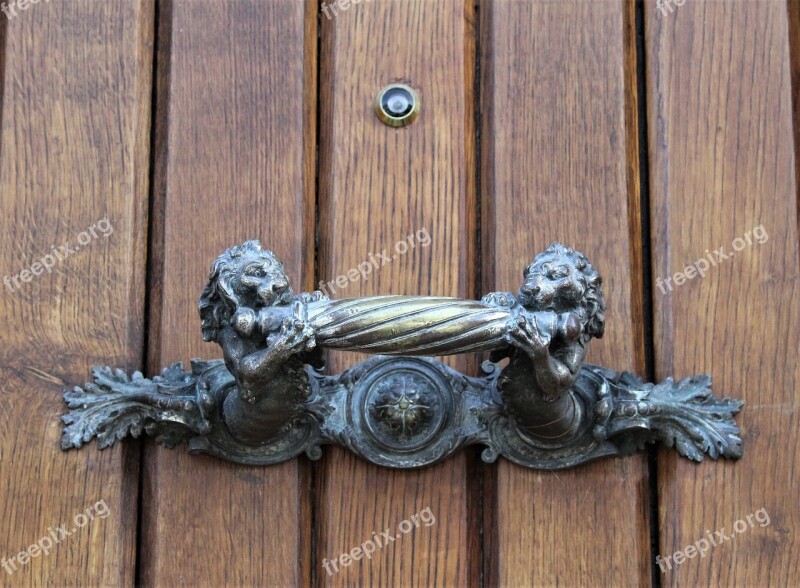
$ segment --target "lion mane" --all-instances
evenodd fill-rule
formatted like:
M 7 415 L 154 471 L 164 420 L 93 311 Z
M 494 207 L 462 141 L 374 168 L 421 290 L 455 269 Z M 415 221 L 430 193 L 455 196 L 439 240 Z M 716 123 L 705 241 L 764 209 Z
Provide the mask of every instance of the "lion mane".
M 271 251 L 262 249 L 259 240 L 248 240 L 242 244 L 232 247 L 217 258 L 212 264 L 208 281 L 199 299 L 199 312 L 201 319 L 201 328 L 204 341 L 216 341 L 219 331 L 228 324 L 235 313 L 242 303 L 237 293 L 235 281 L 241 273 L 244 266 L 257 259 L 268 258 L 278 265 L 277 259 Z
M 557 257 L 576 268 L 580 277 L 580 284 L 583 289 L 582 300 L 582 307 L 585 312 L 584 321 L 584 331 L 589 337 L 602 338 L 604 333 L 605 320 L 604 315 L 605 304 L 604 297 L 601 287 L 602 283 L 602 278 L 586 257 L 585 255 L 555 241 L 543 252 L 537 255 L 535 259 L 523 270 L 523 278 L 527 279 L 530 274 L 537 270 L 547 257 Z

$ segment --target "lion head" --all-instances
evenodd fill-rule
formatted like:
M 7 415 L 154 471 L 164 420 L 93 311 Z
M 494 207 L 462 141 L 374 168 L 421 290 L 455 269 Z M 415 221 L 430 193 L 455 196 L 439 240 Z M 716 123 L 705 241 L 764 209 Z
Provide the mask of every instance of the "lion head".
M 256 310 L 266 307 L 291 303 L 293 295 L 287 275 L 282 264 L 271 251 L 263 250 L 258 240 L 250 240 L 228 249 L 213 262 L 208 282 L 200 298 L 199 305 L 202 333 L 205 341 L 215 341 L 219 330 L 230 322 L 231 318 L 240 307 L 247 307 Z
M 602 278 L 583 254 L 558 243 L 553 243 L 526 267 L 523 274 L 524 281 L 519 291 L 518 299 L 522 306 L 532 311 L 544 311 L 548 310 L 558 313 L 576 311 L 580 315 L 584 333 L 590 337 L 602 338 L 604 331 L 604 298 L 601 288 Z

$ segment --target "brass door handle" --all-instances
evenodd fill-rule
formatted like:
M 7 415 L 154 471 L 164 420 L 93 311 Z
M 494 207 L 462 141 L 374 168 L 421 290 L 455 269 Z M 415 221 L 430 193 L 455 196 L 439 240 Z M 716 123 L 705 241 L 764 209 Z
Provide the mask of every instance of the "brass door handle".
M 321 457 L 323 444 L 341 445 L 377 465 L 412 469 L 438 462 L 467 445 L 483 444 L 483 461 L 491 462 L 501 455 L 523 466 L 545 469 L 566 468 L 601 457 L 627 454 L 658 440 L 690 459 L 742 457 L 742 444 L 734 417 L 743 403 L 713 396 L 708 375 L 648 385 L 632 374 L 583 363 L 589 341 L 604 334 L 604 305 L 600 276 L 583 255 L 555 242 L 526 268 L 519 293 L 493 292 L 479 301 L 427 296 L 384 296 L 331 300 L 319 292 L 294 295 L 281 262 L 254 240 L 227 250 L 214 263 L 199 305 L 203 338 L 221 345 L 224 360 L 193 360 L 189 373 L 177 362 L 152 379 L 108 367 L 94 367 L 92 382 L 63 393 L 68 407 L 61 449 L 78 448 L 96 436 L 101 448 L 144 431 L 169 447 L 187 441 L 191 453 L 206 453 L 242 464 L 263 465 L 281 462 L 305 452 L 312 460 Z M 377 355 L 337 375 L 323 375 L 323 348 L 355 350 Z M 428 356 L 468 353 L 491 351 L 480 376 L 467 376 Z

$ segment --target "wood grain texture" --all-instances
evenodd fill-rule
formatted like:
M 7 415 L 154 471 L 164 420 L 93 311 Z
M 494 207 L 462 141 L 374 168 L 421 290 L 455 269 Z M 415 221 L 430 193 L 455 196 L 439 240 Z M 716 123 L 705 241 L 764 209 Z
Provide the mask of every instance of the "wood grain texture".
M 141 367 L 146 249 L 153 6 L 152 1 L 100 3 L 85 1 L 32 5 L 4 24 L 2 131 L 0 142 L 0 245 L 4 253 L 0 273 L 10 279 L 0 298 L 1 345 L 0 350 L 0 555 L 0 585 L 133 585 L 134 575 L 138 449 L 120 445 L 100 453 L 94 444 L 81 452 L 62 453 L 59 447 L 64 409 L 61 387 L 84 384 L 94 364 L 112 364 L 132 369 Z M 6 562 L 62 525 L 72 534 L 25 565 Z M 41 258 L 66 243 L 76 251 L 61 260 L 50 258 L 51 272 L 44 271 Z M 98 514 L 108 513 L 89 522 L 74 518 L 96 504 Z M 94 234 L 80 235 L 94 225 Z
M 348 281 L 348 287 L 328 292 L 337 298 L 381 294 L 473 296 L 476 271 L 475 240 L 475 156 L 473 99 L 474 38 L 471 2 L 387 1 L 355 4 L 330 19 L 322 17 L 320 121 L 319 278 L 327 283 L 383 251 L 394 260 L 374 270 L 367 280 Z M 467 586 L 479 583 L 479 540 L 478 499 L 471 468 L 475 453 L 466 451 L 432 468 L 407 472 L 374 467 L 339 449 L 327 449 L 319 470 L 318 536 L 314 571 L 319 585 Z M 405 129 L 394 129 L 380 123 L 373 110 L 373 100 L 384 85 L 400 80 L 414 87 L 421 99 L 420 117 Z M 435 525 L 421 526 L 375 553 L 371 560 L 356 561 L 329 574 L 323 566 L 323 558 L 334 559 L 386 529 L 397 535 L 400 522 L 428 507 L 436 519 Z M 335 372 L 357 362 L 355 354 L 330 354 L 329 369 Z M 403 254 L 394 247 L 410 235 L 415 246 Z M 475 365 L 462 357 L 449 363 L 474 371 Z
M 156 217 L 164 217 L 155 234 L 151 371 L 175 361 L 223 356 L 218 346 L 202 343 L 197 305 L 212 260 L 233 244 L 257 237 L 284 262 L 296 291 L 309 288 L 313 274 L 314 100 L 315 93 L 316 13 L 306 4 L 289 0 L 261 1 L 176 0 L 162 3 L 159 34 L 158 140 Z M 309 583 L 310 523 L 305 461 L 295 460 L 272 467 L 245 467 L 149 445 L 146 454 L 141 555 L 141 582 L 153 586 L 304 585 Z
M 691 464 L 663 451 L 659 459 L 661 555 L 669 555 L 718 530 L 730 535 L 736 522 L 764 508 L 771 522 L 763 527 L 758 522 L 707 553 L 666 570 L 665 585 L 791 586 L 800 571 L 800 551 L 796 537 L 800 523 L 798 402 L 800 329 L 798 233 L 789 50 L 786 2 L 690 2 L 665 15 L 651 2 L 646 7 L 647 88 L 649 113 L 654 274 L 663 280 L 710 253 L 715 262 L 704 278 L 698 276 L 681 285 L 654 289 L 656 375 L 712 373 L 717 393 L 746 400 L 745 408 L 737 419 L 743 431 L 744 457 L 740 462 Z M 761 225 L 768 238 L 760 244 L 752 229 Z M 721 247 L 734 256 L 719 261 L 714 251 Z
M 631 4 L 616 2 L 492 0 L 481 14 L 482 126 L 482 221 L 484 290 L 518 290 L 523 267 L 555 239 L 584 252 L 603 276 L 607 308 L 605 338 L 590 345 L 589 361 L 611 367 L 643 372 L 641 265 L 636 126 L 635 67 Z M 642 455 L 616 460 L 606 460 L 564 472 L 529 471 L 501 459 L 487 482 L 485 506 L 486 536 L 484 551 L 487 584 L 507 586 L 580 586 L 643 585 L 649 583 L 647 465 Z

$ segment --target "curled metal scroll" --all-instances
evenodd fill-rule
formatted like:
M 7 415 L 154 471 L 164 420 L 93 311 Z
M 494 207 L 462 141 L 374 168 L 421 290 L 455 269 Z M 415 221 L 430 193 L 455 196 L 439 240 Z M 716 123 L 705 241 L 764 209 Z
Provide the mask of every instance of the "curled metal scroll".
M 176 363 L 152 379 L 104 366 L 93 369 L 93 382 L 64 392 L 69 411 L 64 417 L 63 449 L 78 448 L 95 437 L 102 448 L 144 431 L 169 447 L 185 441 L 191 453 L 206 453 L 241 464 L 270 465 L 304 454 L 318 460 L 325 444 L 339 445 L 375 464 L 399 469 L 431 465 L 474 443 L 485 446 L 482 456 L 488 463 L 502 456 L 522 466 L 545 469 L 567 468 L 601 457 L 626 455 L 658 440 L 692 460 L 742 457 L 742 444 L 734 417 L 743 403 L 713 395 L 709 375 L 648 385 L 632 374 L 583 363 L 589 341 L 604 334 L 604 306 L 600 276 L 582 254 L 556 243 L 535 258 L 524 272 L 519 293 L 493 292 L 479 301 L 442 297 L 386 296 L 330 300 L 319 292 L 294 295 L 281 262 L 254 240 L 227 250 L 215 261 L 199 304 L 203 337 L 220 345 L 225 359 L 212 361 L 194 360 L 188 372 Z M 323 348 L 359 351 L 377 355 L 337 375 L 323 375 Z M 491 352 L 479 375 L 469 377 L 428 356 Z

